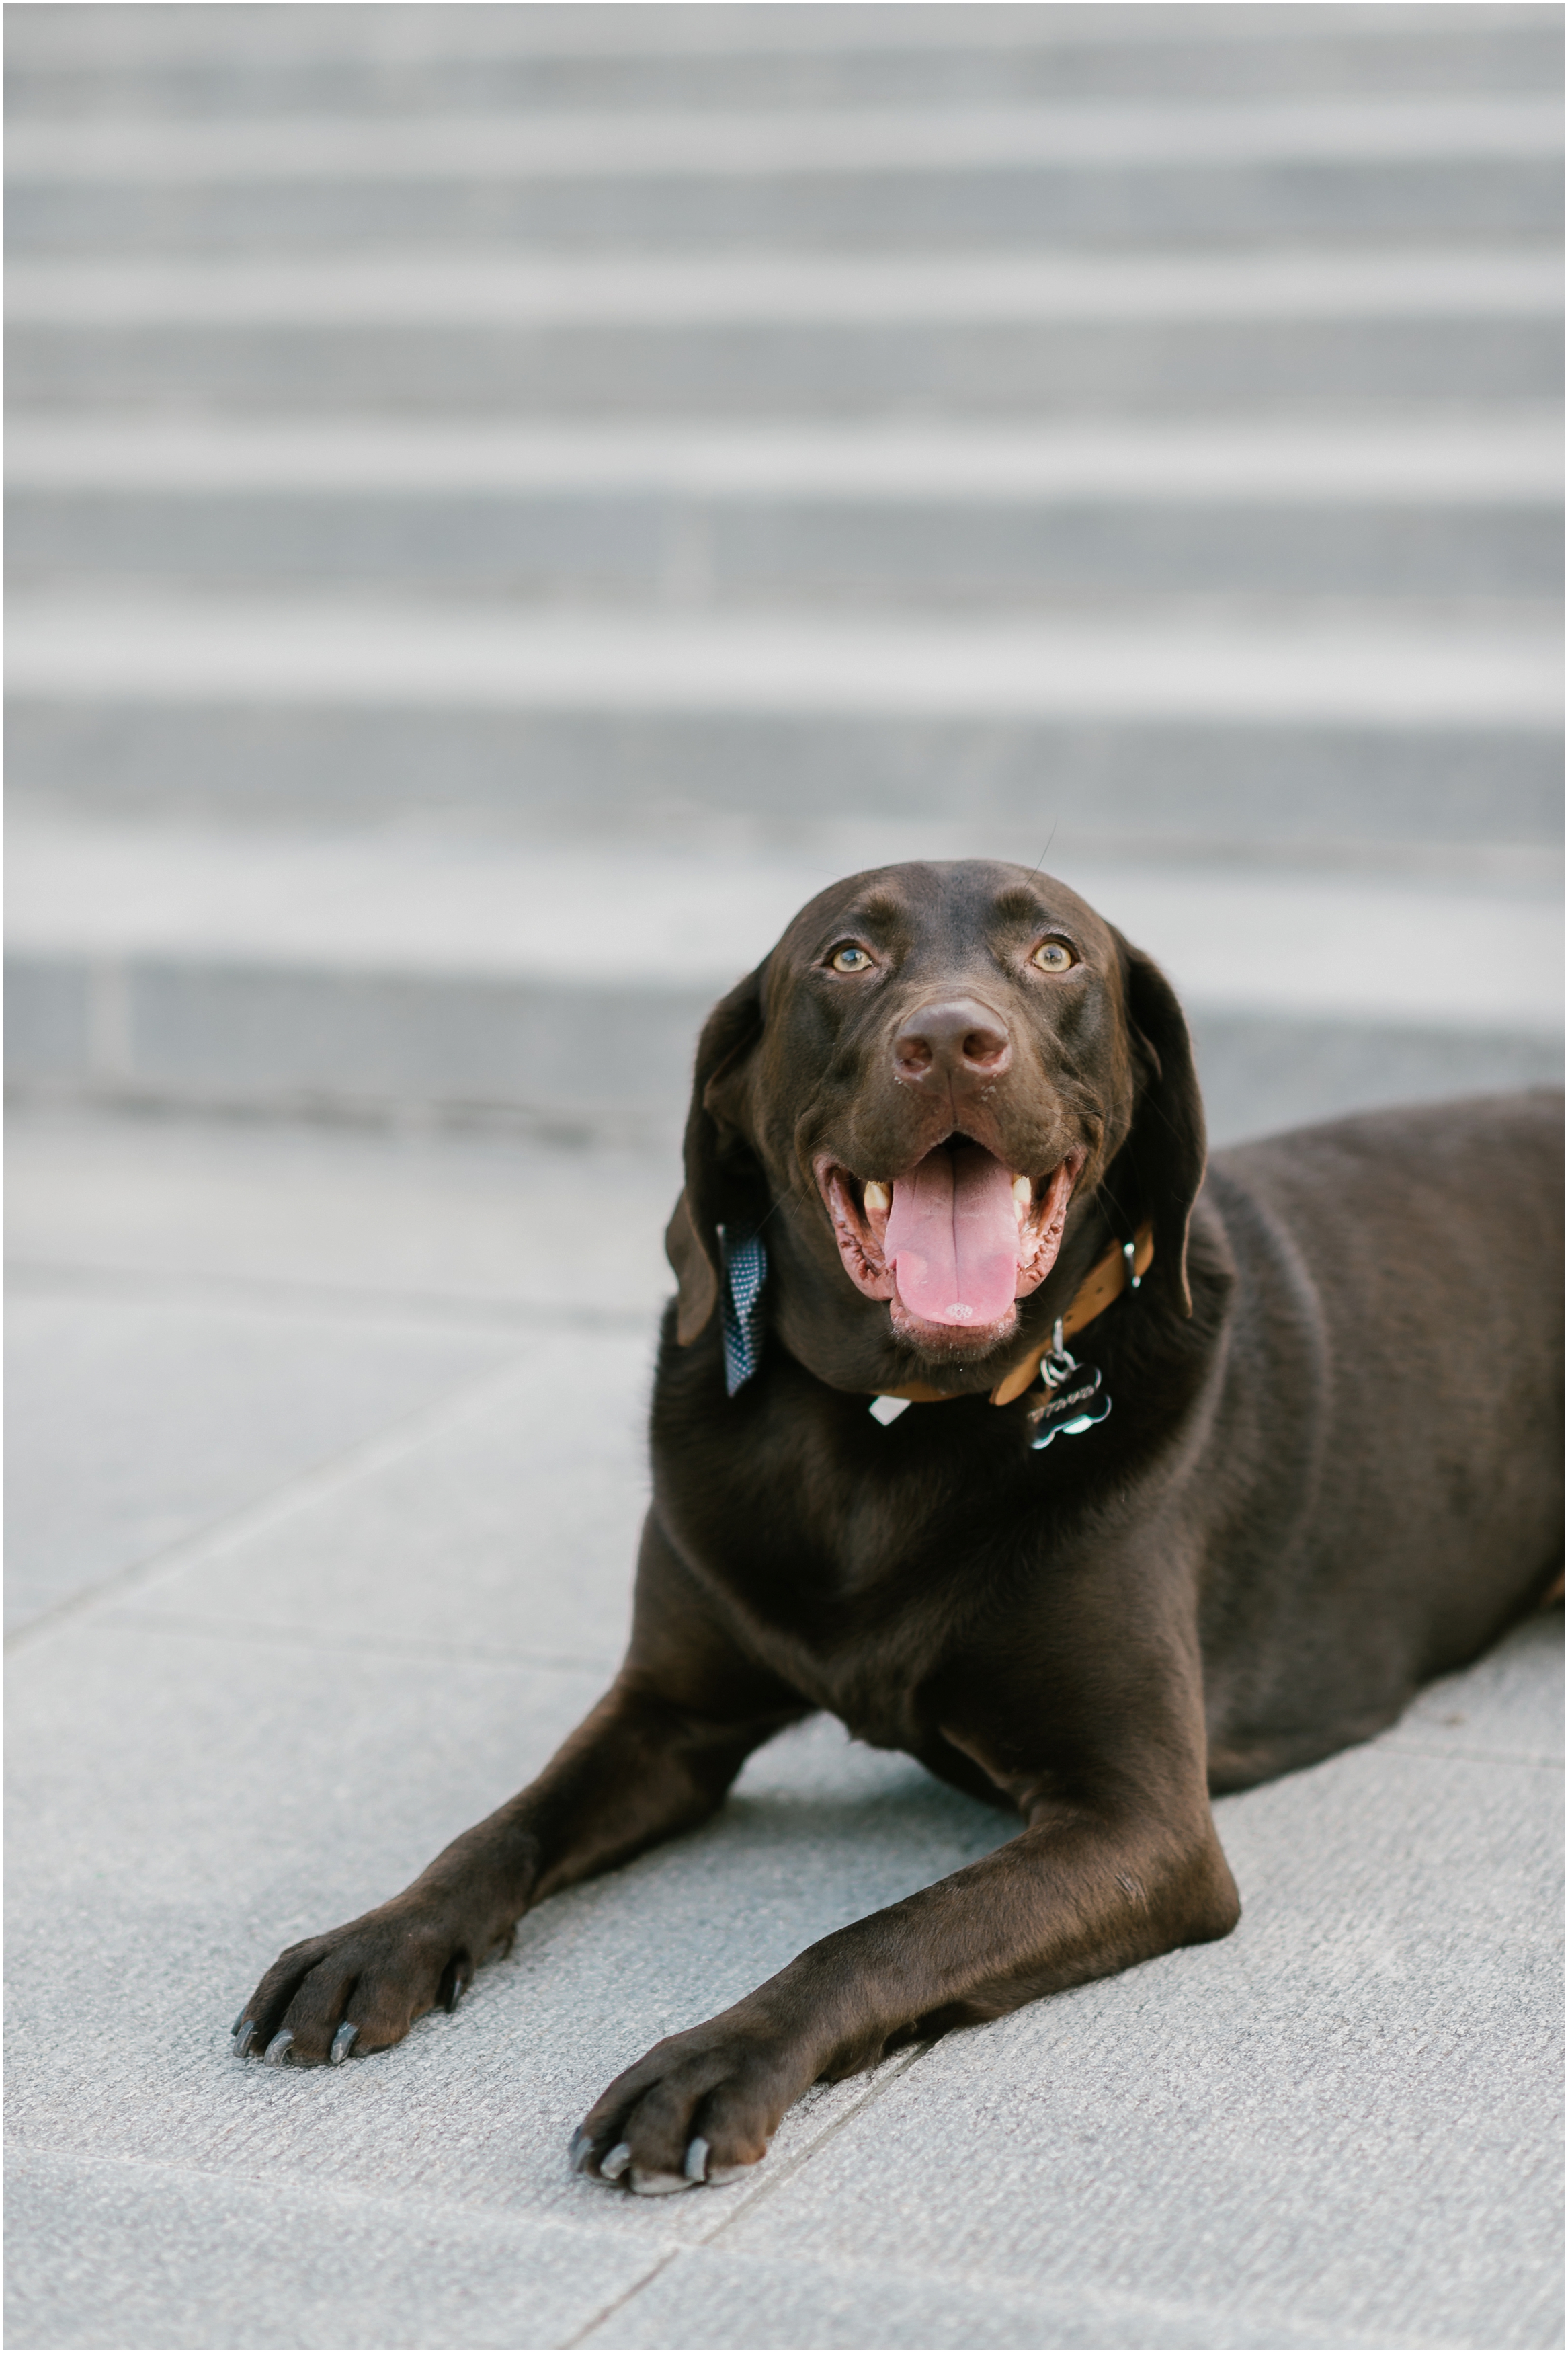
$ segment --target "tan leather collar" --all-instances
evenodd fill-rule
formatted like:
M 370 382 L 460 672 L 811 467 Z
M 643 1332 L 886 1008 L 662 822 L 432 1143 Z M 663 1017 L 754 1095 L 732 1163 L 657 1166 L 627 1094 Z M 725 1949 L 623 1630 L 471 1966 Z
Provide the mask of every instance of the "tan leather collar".
M 1064 1342 L 1083 1329 L 1109 1307 L 1129 1284 L 1124 1246 L 1114 1244 L 1094 1263 L 1060 1321 Z M 989 1394 L 993 1406 L 1005 1406 L 1021 1395 L 1035 1382 L 1049 1342 L 1032 1349 Z M 912 1402 L 944 1402 L 967 1392 L 948 1392 L 922 1383 L 914 1383 L 877 1394 Z M 1134 1236 L 1133 1272 L 1139 1279 L 1145 1273 L 1154 1255 L 1152 1225 L 1145 1223 Z

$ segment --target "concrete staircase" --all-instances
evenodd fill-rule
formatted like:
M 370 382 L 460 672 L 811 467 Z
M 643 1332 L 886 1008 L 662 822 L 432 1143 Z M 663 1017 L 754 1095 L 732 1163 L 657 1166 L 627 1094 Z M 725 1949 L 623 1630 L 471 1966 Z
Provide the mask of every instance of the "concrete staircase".
M 833 872 L 910 854 L 1042 857 L 1167 962 L 1191 1005 L 1221 1134 L 1386 1095 L 1534 1079 L 1555 1066 L 1561 533 L 1560 15 L 1551 7 L 45 7 L 10 8 L 11 1081 L 22 1089 L 241 1109 L 504 1115 L 576 1132 L 668 1118 L 701 1010 Z

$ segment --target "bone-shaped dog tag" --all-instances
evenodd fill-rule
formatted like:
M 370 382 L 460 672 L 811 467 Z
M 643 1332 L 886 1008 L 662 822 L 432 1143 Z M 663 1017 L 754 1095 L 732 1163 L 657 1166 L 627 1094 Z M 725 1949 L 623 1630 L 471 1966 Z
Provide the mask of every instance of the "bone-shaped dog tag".
M 1035 1428 L 1029 1442 L 1033 1451 L 1044 1451 L 1058 1434 L 1080 1434 L 1104 1419 L 1110 1411 L 1111 1399 L 1101 1391 L 1101 1376 L 1097 1366 L 1072 1364 L 1042 1406 L 1034 1409 L 1029 1418 Z

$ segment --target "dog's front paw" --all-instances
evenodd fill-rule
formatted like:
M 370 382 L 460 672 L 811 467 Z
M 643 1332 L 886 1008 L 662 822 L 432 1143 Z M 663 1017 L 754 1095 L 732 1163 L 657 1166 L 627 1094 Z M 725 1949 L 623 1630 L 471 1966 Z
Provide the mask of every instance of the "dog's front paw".
M 783 2038 L 719 2020 L 661 2042 L 608 2088 L 590 2112 L 570 2147 L 573 2169 L 644 2195 L 658 2195 L 732 2179 L 761 2160 L 782 2116 L 813 2077 Z
M 257 2052 L 274 2063 L 340 2063 L 351 2055 L 381 2051 L 401 2041 L 416 2020 L 438 2005 L 452 2011 L 473 1978 L 474 1963 L 461 1939 L 440 1919 L 389 1905 L 345 1926 L 287 1948 L 268 1971 L 231 2030 L 238 2056 Z

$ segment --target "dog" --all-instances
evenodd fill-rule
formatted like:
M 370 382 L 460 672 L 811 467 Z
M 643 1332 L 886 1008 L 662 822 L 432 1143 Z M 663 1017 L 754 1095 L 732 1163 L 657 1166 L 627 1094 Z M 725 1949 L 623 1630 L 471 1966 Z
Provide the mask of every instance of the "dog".
M 753 1750 L 815 1710 L 1019 1818 L 1012 1841 L 932 1887 L 824 1938 L 723 2015 L 662 2041 L 605 2091 L 571 2146 L 577 2170 L 646 2195 L 729 2180 L 761 2160 L 783 2114 L 812 2083 L 864 2071 L 886 2052 L 1234 1928 L 1240 1908 L 1209 1800 L 1324 1757 L 1389 1725 L 1424 1681 L 1468 1662 L 1547 1593 L 1562 1556 L 1561 1096 L 1542 1092 L 1352 1117 L 1221 1153 L 1211 1165 L 1184 1018 L 1162 972 L 1061 882 L 1007 864 L 891 865 L 816 897 L 702 1029 L 668 1252 L 679 1290 L 664 1319 L 652 1409 L 653 1496 L 639 1552 L 631 1643 L 611 1689 L 534 1784 L 459 1838 L 389 1904 L 282 1953 L 235 2024 L 238 2052 L 309 2063 L 387 2048 L 432 2007 L 455 2002 L 527 1908 L 710 1817 Z

